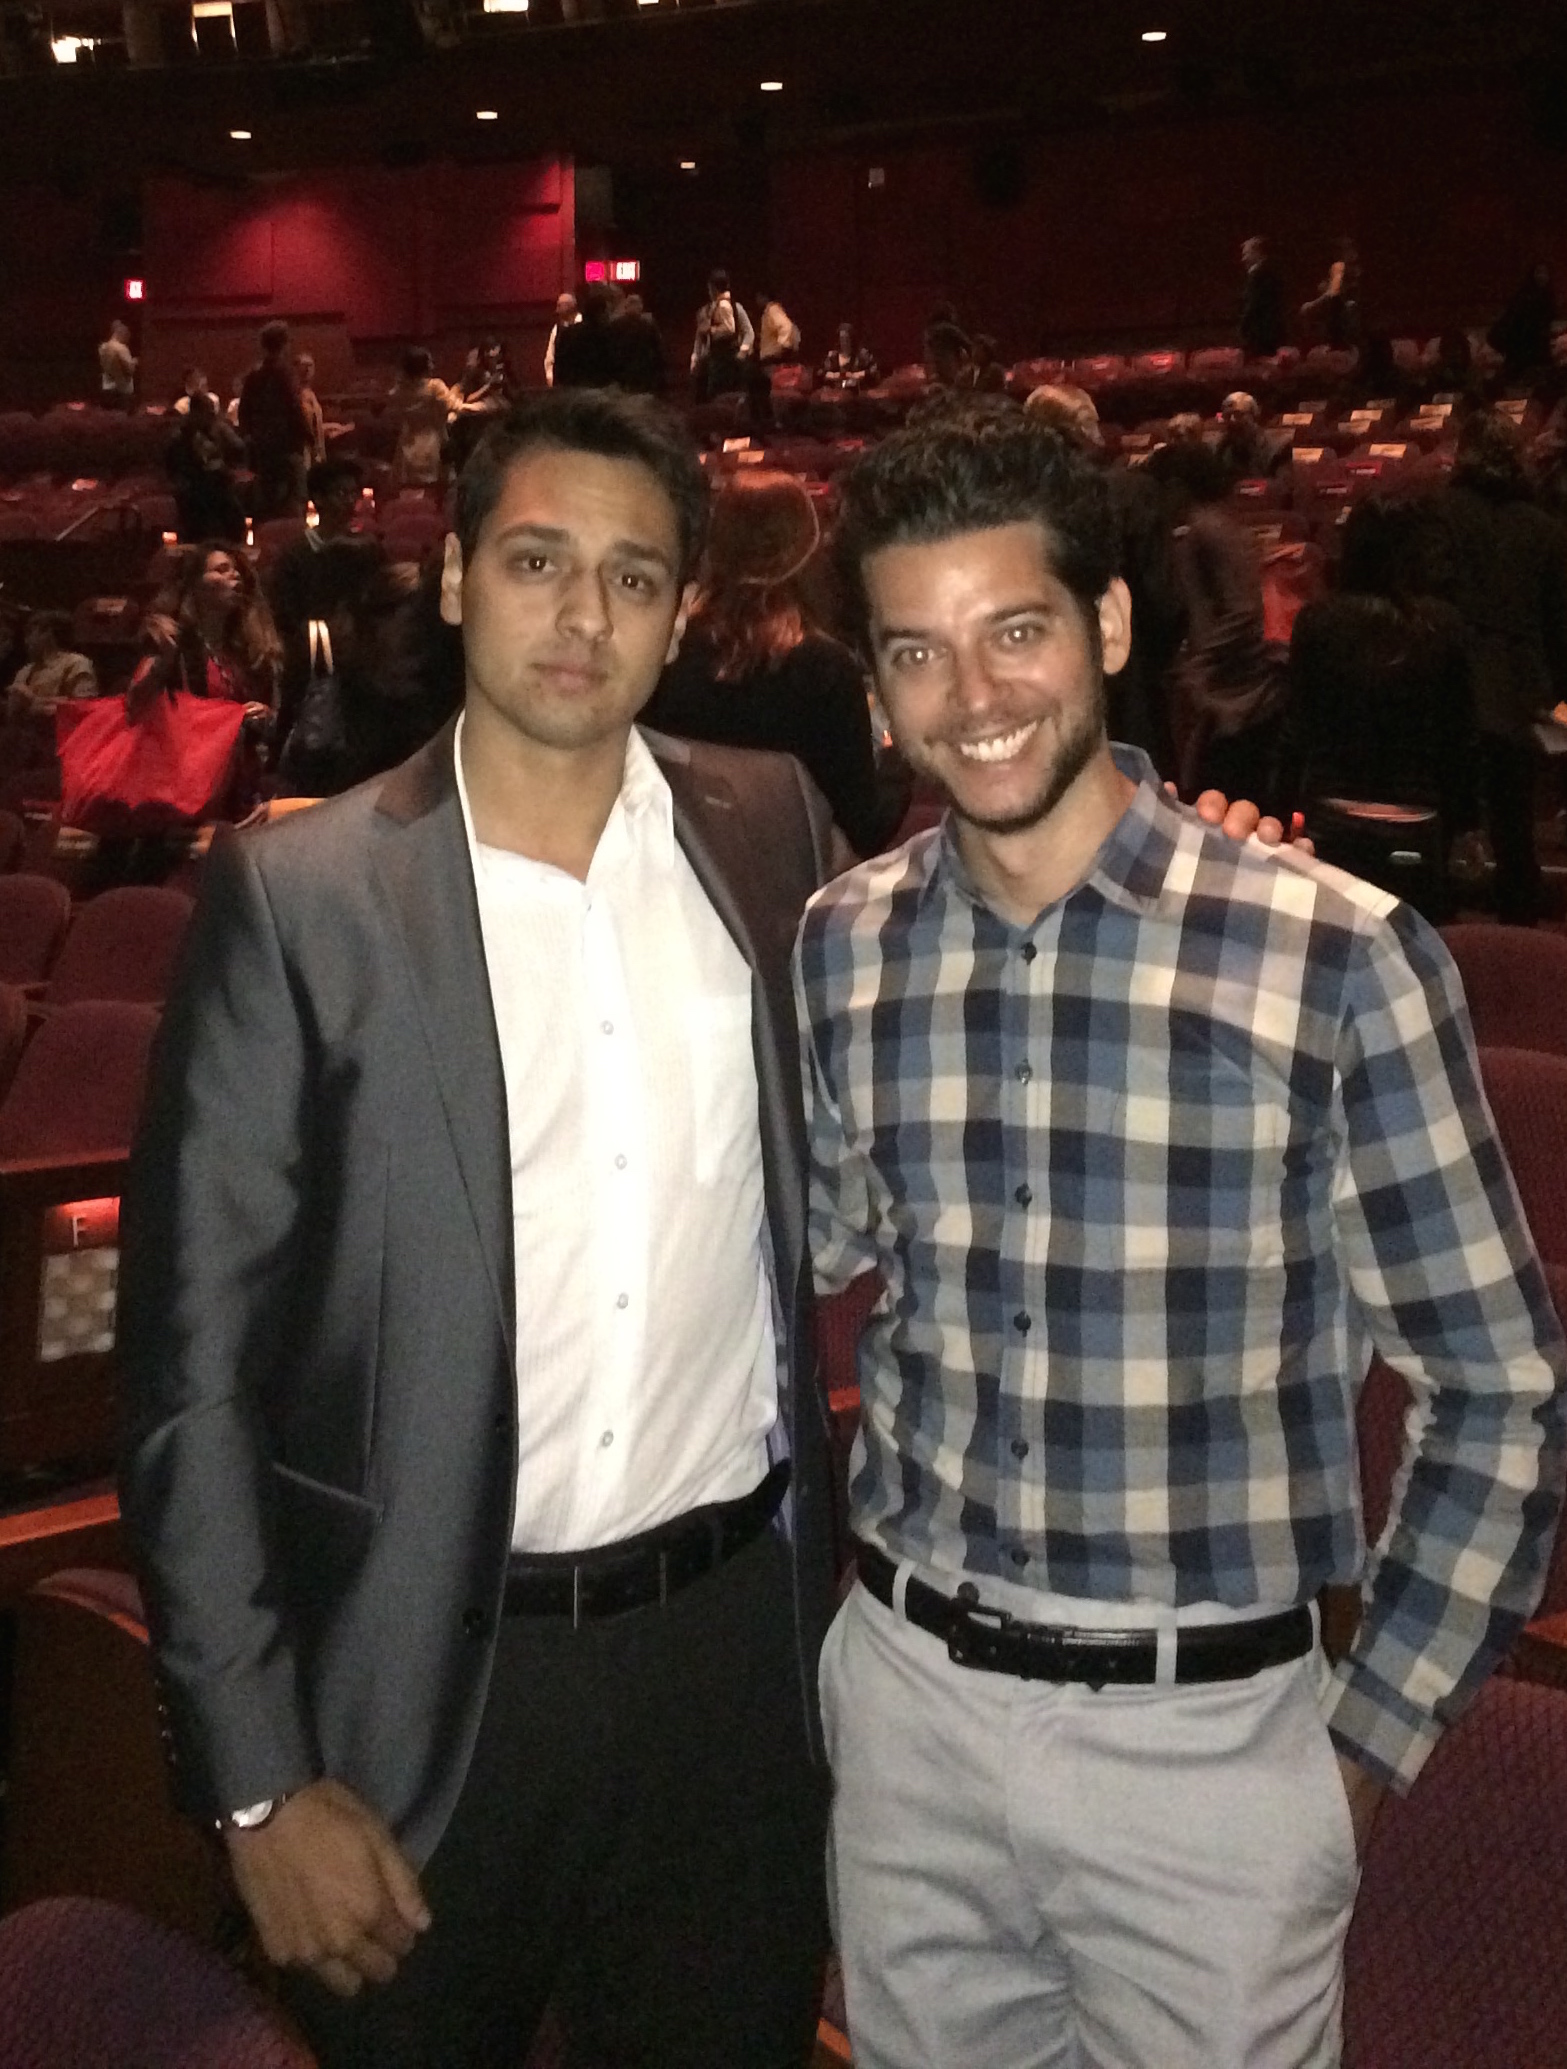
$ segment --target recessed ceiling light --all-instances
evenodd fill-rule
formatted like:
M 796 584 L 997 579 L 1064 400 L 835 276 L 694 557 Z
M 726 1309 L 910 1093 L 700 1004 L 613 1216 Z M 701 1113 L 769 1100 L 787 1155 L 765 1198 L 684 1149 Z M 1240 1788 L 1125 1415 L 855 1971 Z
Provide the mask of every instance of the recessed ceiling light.
M 1167 39 L 1167 32 L 1161 29 L 1150 29 L 1142 32 L 1140 39 L 1146 43 L 1161 43 Z
M 525 13 L 529 11 L 530 0 L 483 0 L 483 13 Z
M 236 128 L 229 131 L 230 139 L 237 141 L 250 141 L 253 133 L 247 129 Z
M 772 93 L 783 91 L 783 82 L 779 80 L 763 80 L 760 84 L 760 91 Z
M 498 111 L 491 109 L 480 109 L 475 111 L 476 120 L 489 122 L 498 120 Z
M 693 173 L 697 171 L 697 162 L 693 160 L 683 160 L 679 162 L 679 169 L 688 173 Z

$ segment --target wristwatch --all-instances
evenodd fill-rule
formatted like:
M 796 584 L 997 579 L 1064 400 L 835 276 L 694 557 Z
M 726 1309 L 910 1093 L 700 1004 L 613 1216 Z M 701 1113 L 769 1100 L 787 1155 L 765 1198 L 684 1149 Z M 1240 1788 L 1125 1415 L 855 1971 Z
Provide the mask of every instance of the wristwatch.
M 288 1799 L 285 1794 L 261 1800 L 216 1820 L 216 1827 L 220 1834 L 232 1831 L 254 1831 L 268 1824 Z

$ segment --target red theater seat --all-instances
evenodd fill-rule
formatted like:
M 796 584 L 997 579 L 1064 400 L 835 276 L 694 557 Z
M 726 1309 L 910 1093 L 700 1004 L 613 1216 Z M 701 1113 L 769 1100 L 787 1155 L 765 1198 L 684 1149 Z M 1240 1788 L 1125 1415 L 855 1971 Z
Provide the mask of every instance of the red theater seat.
M 18 1066 L 29 1028 L 28 1002 L 24 993 L 14 986 L 0 984 L 0 1103 L 5 1098 Z
M 52 878 L 13 870 L 0 877 L 0 982 L 16 985 L 38 984 L 47 977 L 66 933 L 71 917 L 71 899 L 64 887 Z
M 182 891 L 158 886 L 129 886 L 104 892 L 79 909 L 43 992 L 43 1005 L 53 1009 L 86 1000 L 117 1000 L 159 1005 L 165 997 L 174 962 L 194 904 Z
M 1483 1047 L 1479 1051 L 1482 1079 L 1536 1248 L 1546 1264 L 1567 1268 L 1567 1058 L 1514 1047 Z
M 26 826 L 22 816 L 8 809 L 0 809 L 0 874 L 15 870 L 20 864 L 26 850 Z
M 1567 938 L 1551 933 L 1484 922 L 1470 922 L 1443 929 L 1443 939 L 1461 978 L 1477 1043 L 1485 1048 L 1511 1048 L 1567 1057 Z

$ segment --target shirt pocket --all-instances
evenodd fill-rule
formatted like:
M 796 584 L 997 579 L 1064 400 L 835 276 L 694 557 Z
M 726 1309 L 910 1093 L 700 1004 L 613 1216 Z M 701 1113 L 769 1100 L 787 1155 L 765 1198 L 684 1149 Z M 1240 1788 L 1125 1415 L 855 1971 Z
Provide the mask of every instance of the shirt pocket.
M 752 999 L 748 988 L 744 993 L 708 995 L 688 1001 L 685 1018 L 689 1047 L 693 1142 L 691 1164 L 697 1184 L 710 1187 L 726 1180 L 736 1183 L 758 1156 L 758 1089 L 752 1042 Z

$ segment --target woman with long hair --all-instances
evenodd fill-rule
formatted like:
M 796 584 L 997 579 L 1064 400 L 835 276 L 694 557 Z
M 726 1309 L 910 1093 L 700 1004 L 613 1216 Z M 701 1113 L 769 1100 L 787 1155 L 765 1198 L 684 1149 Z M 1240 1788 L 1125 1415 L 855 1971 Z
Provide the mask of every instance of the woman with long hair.
M 187 690 L 193 694 L 242 701 L 258 723 L 269 719 L 275 707 L 282 646 L 254 569 L 244 554 L 216 541 L 183 551 L 170 578 L 155 597 L 143 622 L 144 651 L 126 695 L 133 718 L 158 694 Z
M 855 656 L 821 629 L 808 586 L 822 537 L 815 507 L 803 486 L 790 475 L 757 469 L 727 479 L 715 497 L 705 577 L 679 654 L 668 667 L 643 717 L 648 725 L 679 736 L 793 754 L 814 778 L 849 845 L 862 857 L 878 851 L 892 835 L 907 806 L 911 782 L 902 761 L 877 763 L 864 677 Z

